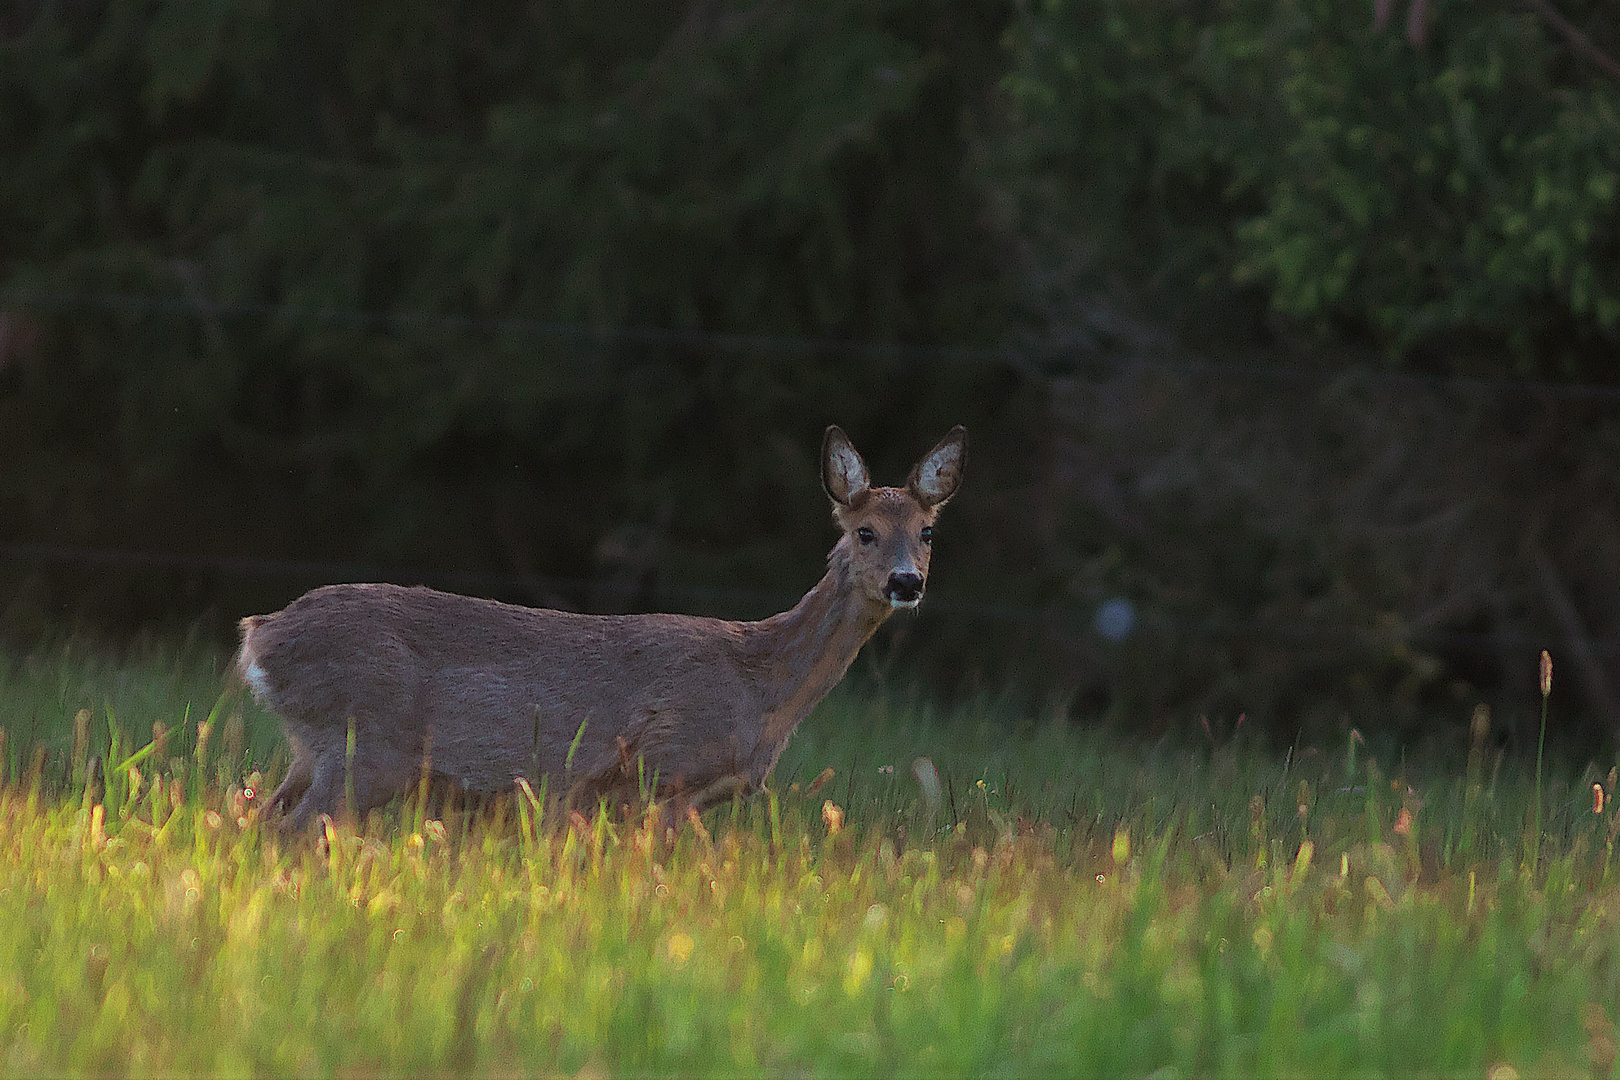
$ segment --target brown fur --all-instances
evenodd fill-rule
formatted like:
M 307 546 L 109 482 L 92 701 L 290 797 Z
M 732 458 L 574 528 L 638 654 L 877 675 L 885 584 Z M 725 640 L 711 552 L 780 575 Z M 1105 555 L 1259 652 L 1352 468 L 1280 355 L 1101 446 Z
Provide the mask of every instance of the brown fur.
M 920 536 L 960 482 L 964 436 L 958 427 L 920 462 L 906 488 L 870 488 L 859 456 L 839 429 L 829 428 L 823 451 L 823 477 L 843 535 L 829 556 L 827 573 L 790 611 L 753 623 L 668 614 L 597 616 L 521 607 L 430 590 L 382 584 L 332 585 L 310 591 L 276 614 L 243 618 L 238 668 L 264 703 L 283 717 L 294 757 L 286 779 L 270 800 L 292 829 L 342 806 L 348 781 L 359 813 L 411 787 L 429 755 L 433 772 L 472 791 L 504 790 L 521 776 L 577 799 L 633 795 L 643 782 L 696 808 L 762 787 L 795 727 L 840 679 L 862 646 L 894 610 L 883 590 L 897 567 L 928 573 L 929 549 Z M 347 736 L 352 722 L 356 745 L 350 777 L 345 777 Z

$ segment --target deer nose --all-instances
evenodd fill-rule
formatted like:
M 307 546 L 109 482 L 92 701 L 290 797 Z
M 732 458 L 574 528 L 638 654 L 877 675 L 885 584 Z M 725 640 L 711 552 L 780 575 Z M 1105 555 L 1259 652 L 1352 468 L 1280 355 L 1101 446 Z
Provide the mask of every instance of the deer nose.
M 894 572 L 889 576 L 884 592 L 891 603 L 906 604 L 918 602 L 922 594 L 924 581 L 922 574 L 914 572 Z

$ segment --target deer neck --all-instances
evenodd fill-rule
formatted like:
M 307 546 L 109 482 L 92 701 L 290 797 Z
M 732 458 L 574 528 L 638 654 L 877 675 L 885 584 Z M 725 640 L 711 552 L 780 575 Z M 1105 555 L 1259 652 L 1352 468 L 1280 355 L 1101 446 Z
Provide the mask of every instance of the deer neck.
M 857 593 L 845 551 L 841 545 L 833 551 L 826 574 L 791 610 L 753 624 L 754 657 L 766 690 L 761 745 L 774 745 L 771 763 L 795 727 L 840 680 L 860 650 L 892 612 L 892 608 Z

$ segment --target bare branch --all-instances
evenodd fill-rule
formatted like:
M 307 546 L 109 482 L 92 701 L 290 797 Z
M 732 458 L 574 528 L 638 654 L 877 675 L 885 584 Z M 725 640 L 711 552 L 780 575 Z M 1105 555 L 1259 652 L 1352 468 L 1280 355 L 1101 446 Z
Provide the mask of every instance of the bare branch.
M 1567 40 L 1576 52 L 1596 65 L 1612 77 L 1620 79 L 1620 63 L 1596 46 L 1587 35 L 1561 14 L 1550 0 L 1532 0 L 1533 5 Z

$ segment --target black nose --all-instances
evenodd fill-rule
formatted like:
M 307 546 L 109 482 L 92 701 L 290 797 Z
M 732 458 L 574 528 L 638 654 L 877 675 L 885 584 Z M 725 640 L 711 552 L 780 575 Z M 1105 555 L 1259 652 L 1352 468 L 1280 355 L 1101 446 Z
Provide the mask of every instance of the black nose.
M 908 602 L 917 600 L 922 595 L 924 579 L 922 575 L 913 572 L 891 573 L 884 592 L 891 601 Z

